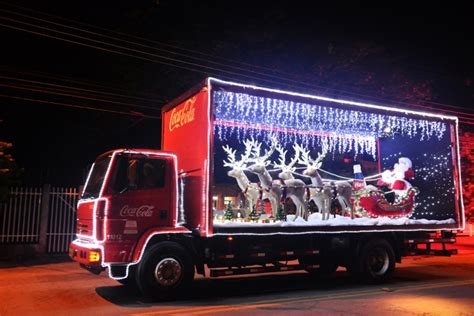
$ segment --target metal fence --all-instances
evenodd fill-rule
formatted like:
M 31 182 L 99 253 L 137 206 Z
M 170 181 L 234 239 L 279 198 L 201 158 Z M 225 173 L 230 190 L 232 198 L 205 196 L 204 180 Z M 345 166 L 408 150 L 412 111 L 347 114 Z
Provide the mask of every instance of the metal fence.
M 52 187 L 45 185 L 41 188 L 12 188 L 9 199 L 4 203 L 0 204 L 0 244 L 38 244 L 40 251 L 46 253 L 64 253 L 68 251 L 69 244 L 75 236 L 76 207 L 79 194 L 77 188 L 66 188 Z
M 12 188 L 11 190 L 9 199 L 4 203 L 0 204 L 0 243 L 38 243 L 39 241 L 40 224 L 41 204 L 42 188 Z
M 76 208 L 78 196 L 77 188 L 57 188 L 53 187 L 49 194 L 49 219 L 47 235 L 47 253 L 60 253 L 67 252 L 70 242 L 74 239 L 75 233 L 76 212 Z

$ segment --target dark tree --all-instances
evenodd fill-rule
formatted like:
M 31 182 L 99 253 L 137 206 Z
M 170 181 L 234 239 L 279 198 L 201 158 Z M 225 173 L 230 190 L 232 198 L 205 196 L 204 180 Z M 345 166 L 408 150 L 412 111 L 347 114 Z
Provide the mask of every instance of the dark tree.
M 20 185 L 20 175 L 21 171 L 18 167 L 15 161 L 10 152 L 13 147 L 11 143 L 5 142 L 0 142 L 0 201 L 5 201 L 8 196 L 10 187 L 16 185 Z

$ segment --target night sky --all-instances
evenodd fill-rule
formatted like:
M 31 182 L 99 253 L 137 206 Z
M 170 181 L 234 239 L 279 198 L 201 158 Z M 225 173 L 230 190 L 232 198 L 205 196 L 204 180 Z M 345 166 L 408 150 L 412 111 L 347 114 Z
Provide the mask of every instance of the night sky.
M 399 3 L 393 8 L 369 6 L 358 2 L 336 6 L 317 3 L 312 8 L 296 1 L 257 1 L 225 1 L 23 1 L 0 2 L 0 35 L 2 39 L 0 65 L 0 140 L 13 142 L 15 159 L 24 170 L 23 184 L 79 185 L 83 183 L 86 169 L 99 153 L 118 147 L 136 147 L 159 148 L 161 127 L 160 107 L 210 75 L 224 79 L 327 96 L 416 109 L 427 109 L 461 117 L 462 129 L 472 129 L 474 117 L 471 107 L 474 100 L 473 33 L 472 2 L 453 3 L 450 7 L 438 7 L 430 1 L 416 8 Z

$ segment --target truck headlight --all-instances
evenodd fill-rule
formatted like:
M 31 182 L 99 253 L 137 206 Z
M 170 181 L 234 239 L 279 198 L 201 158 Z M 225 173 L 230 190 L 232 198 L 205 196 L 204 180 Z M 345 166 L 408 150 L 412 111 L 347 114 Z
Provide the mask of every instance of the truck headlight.
M 99 262 L 100 260 L 100 253 L 96 251 L 90 251 L 89 254 L 89 262 Z

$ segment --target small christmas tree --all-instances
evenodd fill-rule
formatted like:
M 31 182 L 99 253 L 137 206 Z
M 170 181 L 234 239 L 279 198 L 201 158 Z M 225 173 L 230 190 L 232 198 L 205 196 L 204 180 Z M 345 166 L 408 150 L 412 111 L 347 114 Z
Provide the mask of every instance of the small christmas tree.
M 278 207 L 277 213 L 276 216 L 276 220 L 281 221 L 286 221 L 286 214 L 281 203 L 280 203 Z
M 229 221 L 233 219 L 232 203 L 229 200 L 229 202 L 226 209 L 224 213 L 224 218 L 225 220 L 229 220 Z
M 253 221 L 257 221 L 259 219 L 259 215 L 257 213 L 255 205 L 253 207 L 252 205 L 252 210 L 250 214 L 249 213 L 249 218 Z

